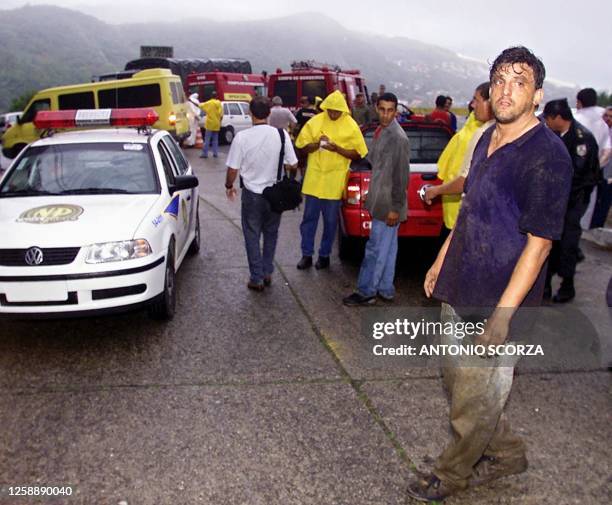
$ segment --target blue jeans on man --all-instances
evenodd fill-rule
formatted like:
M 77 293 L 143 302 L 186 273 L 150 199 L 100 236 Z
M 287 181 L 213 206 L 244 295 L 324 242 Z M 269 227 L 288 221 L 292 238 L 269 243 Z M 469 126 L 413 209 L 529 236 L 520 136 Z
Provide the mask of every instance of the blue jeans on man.
M 275 269 L 273 264 L 278 235 L 278 231 L 281 219 L 281 214 L 273 212 L 268 201 L 260 194 L 252 192 L 246 188 L 243 188 L 241 202 L 241 218 L 246 250 L 250 273 L 250 283 L 262 286 L 265 278 L 269 278 Z M 263 234 L 263 249 L 260 242 Z
M 361 266 L 357 286 L 358 292 L 365 297 L 372 297 L 378 294 L 383 298 L 390 300 L 395 296 L 394 279 L 398 245 L 398 229 L 399 225 L 389 226 L 384 222 L 376 219 L 372 219 L 370 235 L 366 244 L 365 253 Z
M 319 249 L 319 257 L 327 258 L 330 256 L 337 228 L 340 208 L 341 200 L 336 200 L 322 199 L 309 195 L 305 195 L 305 202 L 303 218 L 300 228 L 302 238 L 301 243 L 302 255 L 306 257 L 313 257 L 315 236 L 320 214 L 323 216 L 323 233 Z
M 212 141 L 212 149 L 214 158 L 218 157 L 219 133 L 218 131 L 205 130 L 204 142 L 203 143 L 202 156 L 207 159 L 208 155 L 208 152 L 211 141 Z

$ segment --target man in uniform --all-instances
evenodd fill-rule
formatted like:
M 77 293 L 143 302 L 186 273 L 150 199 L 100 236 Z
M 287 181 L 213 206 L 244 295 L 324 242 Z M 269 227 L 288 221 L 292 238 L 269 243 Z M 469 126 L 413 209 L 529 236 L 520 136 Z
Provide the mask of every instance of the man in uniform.
M 549 101 L 545 106 L 543 112 L 547 126 L 561 137 L 572 160 L 573 172 L 571 191 L 564 223 L 563 233 L 560 241 L 555 241 L 550 256 L 544 298 L 550 298 L 552 293 L 551 283 L 552 275 L 557 274 L 563 278 L 559 291 L 553 296 L 553 302 L 564 303 L 569 301 L 575 297 L 574 278 L 578 254 L 579 243 L 582 230 L 580 225 L 580 221 L 587 208 L 591 191 L 599 179 L 600 173 L 597 142 L 591 132 L 574 119 L 572 112 L 566 99 Z
M 470 170 L 464 186 L 465 195 L 455 228 L 451 232 L 426 276 L 424 285 L 425 293 L 442 301 L 442 323 L 457 328 L 475 310 L 481 320 L 485 316 L 484 332 L 475 335 L 474 345 L 503 345 L 511 334 L 511 323 L 521 307 L 540 306 L 545 282 L 545 264 L 553 242 L 560 238 L 570 190 L 572 173 L 571 161 L 561 140 L 535 117 L 534 110 L 543 97 L 544 64 L 526 47 L 513 47 L 503 51 L 494 61 L 490 71 L 490 101 L 496 121 L 495 127 L 485 131 L 475 149 Z M 437 460 L 432 473 L 423 479 L 417 478 L 409 484 L 408 493 L 412 498 L 428 502 L 441 500 L 469 486 L 477 486 L 505 476 L 524 472 L 527 468 L 524 442 L 512 432 L 503 412 L 513 381 L 514 363 L 491 358 L 484 364 L 475 367 L 470 359 L 446 356 L 444 360 L 443 377 L 451 397 L 450 422 L 454 437 Z M 440 338 L 446 345 L 458 344 L 465 334 L 449 335 L 443 333 Z
M 295 127 L 294 134 L 295 138 L 297 138 L 305 124 L 311 119 L 318 114 L 318 113 L 314 106 L 315 100 L 313 96 L 302 96 L 300 99 L 300 107 L 295 116 L 297 123 Z M 307 158 L 307 154 L 298 149 L 296 153 L 298 158 L 298 167 L 302 180 L 305 174 Z
M 314 97 L 306 96 L 302 96 L 300 99 L 300 108 L 297 112 L 295 116 L 297 122 L 294 133 L 297 138 L 301 130 L 308 121 L 318 113 L 314 107 Z

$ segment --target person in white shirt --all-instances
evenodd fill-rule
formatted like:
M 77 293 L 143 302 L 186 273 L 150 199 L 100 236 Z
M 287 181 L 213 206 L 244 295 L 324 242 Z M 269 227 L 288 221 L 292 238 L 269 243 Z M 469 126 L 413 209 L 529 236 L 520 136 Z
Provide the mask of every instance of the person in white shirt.
M 269 203 L 262 194 L 264 189 L 275 184 L 277 180 L 279 160 L 281 153 L 281 133 L 284 137 L 284 147 L 283 164 L 293 171 L 297 169 L 297 159 L 288 132 L 269 126 L 267 122 L 270 111 L 268 99 L 264 97 L 254 97 L 250 104 L 250 112 L 254 127 L 239 132 L 232 142 L 227 160 L 226 189 L 226 196 L 233 201 L 237 193 L 234 183 L 239 173 L 243 184 L 241 203 L 241 219 L 250 273 L 250 279 L 246 287 L 255 291 L 262 292 L 265 286 L 270 286 L 281 215 L 272 211 Z M 263 235 L 263 250 L 260 244 Z
M 272 100 L 272 108 L 268 120 L 269 125 L 275 128 L 281 128 L 291 133 L 292 128 L 297 124 L 297 120 L 293 114 L 289 109 L 283 107 L 282 97 L 276 96 Z
M 608 127 L 602 118 L 604 109 L 597 106 L 597 92 L 592 88 L 584 88 L 579 91 L 576 98 L 576 106 L 578 110 L 574 116 L 576 120 L 588 129 L 593 135 L 598 145 L 600 166 L 604 168 L 610 158 L 612 151 L 612 146 Z M 581 225 L 583 229 L 590 229 L 592 226 L 592 220 L 596 201 L 598 198 L 599 186 L 592 192 L 589 205 L 581 221 Z
M 612 201 L 612 156 L 609 157 L 606 165 L 602 166 L 603 175 L 603 179 L 600 183 L 598 189 L 598 195 L 591 223 L 592 228 L 604 227 L 607 219 Z M 602 117 L 608 128 L 610 139 L 612 145 L 612 106 L 607 106 Z

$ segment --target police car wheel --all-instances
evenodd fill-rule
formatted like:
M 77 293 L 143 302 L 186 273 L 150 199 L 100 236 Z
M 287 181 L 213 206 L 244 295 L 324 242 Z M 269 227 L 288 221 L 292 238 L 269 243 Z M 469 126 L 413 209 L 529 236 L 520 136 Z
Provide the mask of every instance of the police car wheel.
M 149 314 L 151 318 L 158 320 L 171 320 L 174 316 L 176 308 L 176 279 L 174 253 L 174 242 L 172 241 L 169 246 L 168 251 L 164 276 L 164 290 L 160 296 L 149 308 Z
M 196 217 L 195 234 L 194 238 L 191 243 L 188 250 L 188 254 L 193 255 L 199 254 L 201 237 L 200 233 L 200 229 L 199 212 L 198 214 L 199 206 L 196 212 Z

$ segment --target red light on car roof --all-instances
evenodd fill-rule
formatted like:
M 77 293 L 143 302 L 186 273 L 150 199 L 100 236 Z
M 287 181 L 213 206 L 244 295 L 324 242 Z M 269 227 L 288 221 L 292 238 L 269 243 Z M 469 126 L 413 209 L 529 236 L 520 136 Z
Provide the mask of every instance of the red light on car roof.
M 151 126 L 159 120 L 159 116 L 155 110 L 150 108 L 131 108 L 127 109 L 113 109 L 111 115 L 111 125 L 118 126 Z
M 39 111 L 36 115 L 34 121 L 35 127 L 41 129 L 76 128 L 80 127 L 101 126 L 115 126 L 138 127 L 151 126 L 160 119 L 156 111 L 150 108 L 128 108 L 126 109 L 87 109 L 55 111 Z
M 63 111 L 38 111 L 33 122 L 36 128 L 42 129 L 55 128 L 70 128 L 75 126 L 75 110 L 65 110 Z

